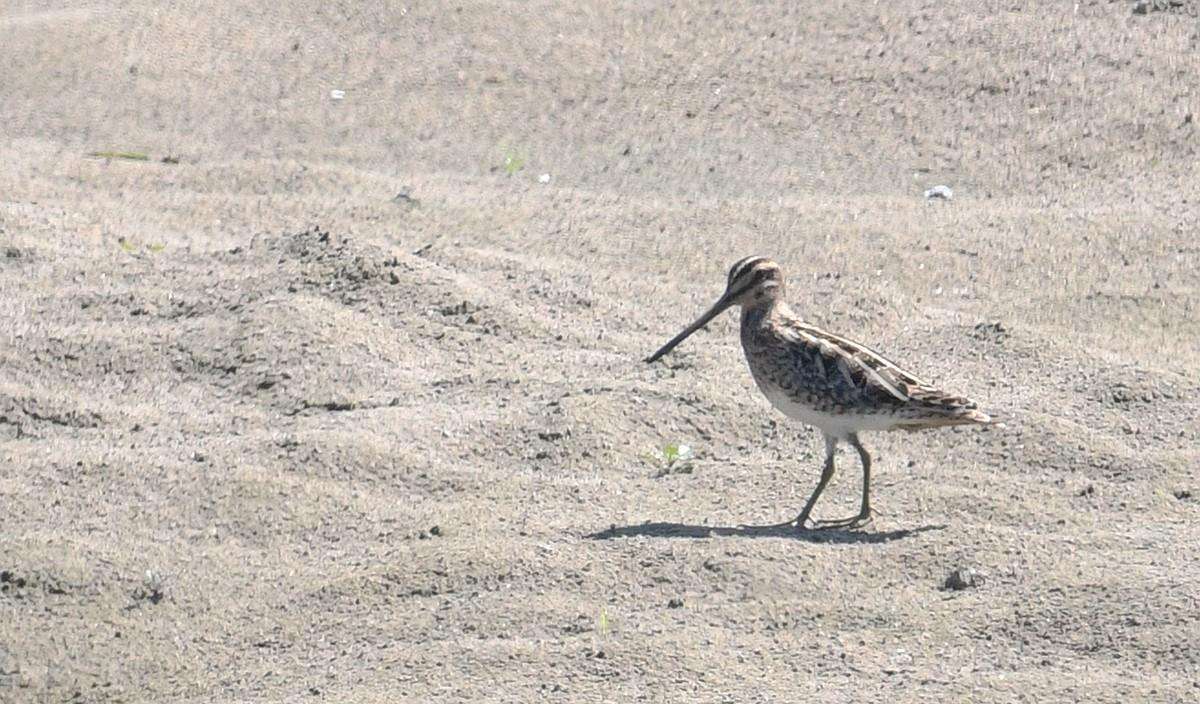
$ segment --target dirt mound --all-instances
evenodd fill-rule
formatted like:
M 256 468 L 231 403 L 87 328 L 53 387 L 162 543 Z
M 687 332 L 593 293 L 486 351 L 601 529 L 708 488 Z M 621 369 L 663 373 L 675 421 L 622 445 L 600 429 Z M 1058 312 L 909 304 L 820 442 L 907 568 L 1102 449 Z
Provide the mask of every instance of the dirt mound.
M 0 11 L 0 597 L 0 701 L 660 701 L 1193 701 L 1196 681 L 1200 411 L 1194 77 L 1200 74 L 1195 22 L 1182 11 L 1131 14 L 1129 3 L 1083 2 L 1022 7 L 946 3 L 498 4 L 209 3 L 197 8 L 139 1 L 65 9 L 27 3 Z M 874 521 L 864 529 L 801 534 L 769 525 L 795 516 L 818 480 L 821 439 L 775 412 L 755 388 L 739 349 L 736 312 L 719 317 L 654 366 L 641 361 L 717 299 L 731 263 L 757 253 L 783 266 L 788 301 L 805 319 L 871 346 L 938 388 L 970 398 L 1003 423 L 983 429 L 872 435 Z M 843 451 L 815 517 L 851 516 L 859 498 L 857 455 Z M 953 199 L 924 197 L 943 184 Z

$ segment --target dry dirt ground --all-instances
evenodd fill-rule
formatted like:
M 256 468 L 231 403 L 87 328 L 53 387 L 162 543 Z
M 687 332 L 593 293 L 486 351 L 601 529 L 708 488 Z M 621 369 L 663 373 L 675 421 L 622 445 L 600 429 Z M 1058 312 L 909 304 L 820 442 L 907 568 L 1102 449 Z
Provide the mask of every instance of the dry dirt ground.
M 1130 2 L 569 2 L 251 3 L 7 2 L 0 14 L 0 701 L 1200 702 L 1200 275 L 1200 53 L 1195 6 L 1133 15 Z M 787 422 L 753 389 L 730 312 L 655 367 L 640 361 L 717 297 L 730 262 L 753 252 L 777 258 L 789 276 L 788 298 L 805 317 L 874 346 L 949 390 L 971 395 L 1007 421 L 999 428 L 866 437 L 876 458 L 875 523 L 861 530 L 807 535 L 736 527 L 793 517 L 816 482 L 822 447 L 816 432 Z M 843 450 L 840 475 L 817 510 L 825 518 L 854 512 L 859 489 L 855 456 Z M 664 467 L 664 446 L 691 445 L 694 462 Z M 950 185 L 953 201 L 925 201 L 924 189 Z M 946 588 L 955 570 L 972 570 L 974 586 Z

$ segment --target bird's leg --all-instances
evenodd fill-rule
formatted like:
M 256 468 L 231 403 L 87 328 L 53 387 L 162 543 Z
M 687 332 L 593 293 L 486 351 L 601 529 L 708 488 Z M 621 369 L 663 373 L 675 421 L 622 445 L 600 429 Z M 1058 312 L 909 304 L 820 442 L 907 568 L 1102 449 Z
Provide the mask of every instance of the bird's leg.
M 852 434 L 849 439 L 850 443 L 858 452 L 861 460 L 863 472 L 863 491 L 860 511 L 858 519 L 863 522 L 869 520 L 871 515 L 870 498 L 871 457 L 859 440 L 856 434 Z
M 742 528 L 768 529 L 773 528 L 795 527 L 801 530 L 805 530 L 805 524 L 817 499 L 833 476 L 834 470 L 834 456 L 837 439 L 831 436 L 826 436 L 826 458 L 821 477 L 815 490 L 807 502 L 803 510 L 796 519 L 776 524 L 766 525 L 743 525 Z
M 807 521 L 817 500 L 831 479 L 834 473 L 834 459 L 837 442 L 837 438 L 827 434 L 825 438 L 826 448 L 826 459 L 818 485 L 794 523 L 798 529 L 805 530 Z
M 871 459 L 868 453 L 859 440 L 856 434 L 850 434 L 847 439 L 859 454 L 863 471 L 863 492 L 859 515 L 845 519 L 830 521 L 822 521 L 819 526 L 823 528 L 846 527 L 855 527 L 866 523 L 871 518 L 870 495 L 870 481 Z

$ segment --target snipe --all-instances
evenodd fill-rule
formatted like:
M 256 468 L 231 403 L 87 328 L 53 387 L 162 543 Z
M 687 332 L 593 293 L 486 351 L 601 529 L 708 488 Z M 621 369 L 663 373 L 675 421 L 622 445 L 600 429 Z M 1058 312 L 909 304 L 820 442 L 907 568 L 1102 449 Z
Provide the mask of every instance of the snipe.
M 645 360 L 652 364 L 726 309 L 736 305 L 741 307 L 741 341 L 752 375 L 767 399 L 787 416 L 818 428 L 824 434 L 826 453 L 821 479 L 796 520 L 782 523 L 806 530 L 812 509 L 834 473 L 834 454 L 839 441 L 846 441 L 858 452 L 863 468 L 863 491 L 859 514 L 848 519 L 815 523 L 815 527 L 851 527 L 863 524 L 871 517 L 870 496 L 871 457 L 858 439 L 859 432 L 874 430 L 916 430 L 953 425 L 991 423 L 990 417 L 978 409 L 973 401 L 929 386 L 870 348 L 802 321 L 783 300 L 784 282 L 781 268 L 768 258 L 753 256 L 737 261 L 729 271 L 726 291 L 707 312 Z

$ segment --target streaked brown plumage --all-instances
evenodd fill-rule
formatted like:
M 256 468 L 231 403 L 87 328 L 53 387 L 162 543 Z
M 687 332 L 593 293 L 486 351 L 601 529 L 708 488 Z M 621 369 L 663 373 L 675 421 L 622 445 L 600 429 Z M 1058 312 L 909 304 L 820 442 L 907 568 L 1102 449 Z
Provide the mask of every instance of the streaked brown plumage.
M 858 432 L 870 430 L 917 430 L 951 425 L 991 423 L 990 417 L 978 409 L 970 399 L 947 393 L 921 381 L 869 347 L 803 322 L 783 301 L 783 274 L 777 263 L 762 257 L 747 257 L 734 264 L 729 273 L 726 291 L 711 309 L 645 361 L 656 361 L 727 308 L 741 306 L 741 340 L 752 375 L 761 391 L 775 407 L 790 417 L 820 428 L 826 440 L 826 460 L 819 484 L 794 523 L 804 530 L 813 506 L 834 473 L 834 451 L 839 440 L 845 440 L 857 450 L 863 465 L 863 492 L 860 514 L 848 519 L 823 523 L 822 527 L 858 525 L 870 519 L 870 456 L 859 441 Z

